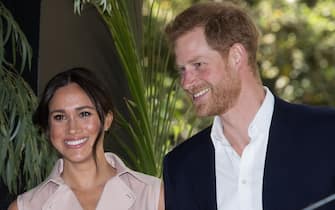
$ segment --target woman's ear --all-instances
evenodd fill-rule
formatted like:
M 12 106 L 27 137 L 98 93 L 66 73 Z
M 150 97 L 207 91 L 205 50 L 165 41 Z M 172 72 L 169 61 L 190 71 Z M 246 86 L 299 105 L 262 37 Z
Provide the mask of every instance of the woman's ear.
M 104 131 L 108 131 L 111 126 L 113 119 L 113 112 L 109 111 L 106 116 L 105 118 Z

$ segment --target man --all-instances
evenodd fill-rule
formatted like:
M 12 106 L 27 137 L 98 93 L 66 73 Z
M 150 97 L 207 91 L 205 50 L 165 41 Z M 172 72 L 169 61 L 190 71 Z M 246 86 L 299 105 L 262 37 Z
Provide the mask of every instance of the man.
M 190 96 L 198 116 L 214 116 L 213 125 L 203 130 L 178 146 L 164 158 L 164 181 L 167 210 L 299 210 L 335 192 L 335 138 L 332 131 L 335 127 L 335 111 L 329 108 L 320 108 L 287 103 L 272 94 L 270 90 L 262 85 L 256 62 L 256 58 L 259 34 L 254 23 L 245 11 L 235 5 L 210 2 L 194 5 L 180 14 L 166 27 L 166 34 L 175 54 L 176 64 L 180 73 L 181 85 Z M 334 205 L 328 205 L 326 209 L 335 209 Z

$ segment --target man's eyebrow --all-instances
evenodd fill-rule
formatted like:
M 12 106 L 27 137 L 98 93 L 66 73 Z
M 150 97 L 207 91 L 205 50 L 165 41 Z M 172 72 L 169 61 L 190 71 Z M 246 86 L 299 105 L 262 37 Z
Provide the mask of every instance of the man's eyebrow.
M 203 56 L 197 56 L 193 58 L 192 58 L 186 62 L 186 64 L 182 65 L 175 64 L 177 65 L 174 66 L 178 69 L 180 69 L 184 67 L 185 65 L 188 64 L 198 61 L 198 60 L 203 58 Z
M 188 63 L 192 63 L 196 61 L 197 61 L 203 57 L 204 56 L 197 56 L 193 58 L 188 61 Z

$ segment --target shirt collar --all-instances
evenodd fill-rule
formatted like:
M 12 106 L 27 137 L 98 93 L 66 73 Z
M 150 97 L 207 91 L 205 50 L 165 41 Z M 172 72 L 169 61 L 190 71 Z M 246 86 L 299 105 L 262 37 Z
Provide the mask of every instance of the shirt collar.
M 264 85 L 264 89 L 266 92 L 265 97 L 261 106 L 257 112 L 254 118 L 250 124 L 248 128 L 248 134 L 252 141 L 261 131 L 268 131 L 270 127 L 274 106 L 274 97 L 270 90 L 266 87 Z M 220 142 L 225 145 L 230 145 L 230 144 L 226 138 L 223 133 L 223 126 L 220 118 L 217 114 L 214 118 L 212 127 L 211 132 L 211 138 L 213 142 L 214 146 L 219 142 Z
M 137 172 L 130 169 L 129 169 L 119 157 L 113 153 L 107 152 L 105 155 L 107 161 L 112 167 L 116 169 L 117 173 L 116 176 L 120 178 L 124 175 L 126 174 L 130 174 L 131 175 L 138 180 L 144 183 L 148 184 L 146 180 L 145 180 L 140 176 L 139 176 Z M 42 185 L 38 188 L 40 189 L 35 192 L 37 192 L 41 190 L 46 186 L 49 184 L 57 185 L 55 186 L 65 185 L 64 181 L 61 176 L 61 174 L 63 171 L 64 162 L 63 159 L 58 159 L 55 164 L 55 165 L 50 174 L 41 184 Z
M 251 140 L 257 139 L 259 138 L 254 138 L 262 132 L 268 132 L 271 122 L 274 106 L 274 97 L 270 90 L 266 87 L 264 87 L 264 88 L 266 92 L 265 98 L 260 108 L 253 119 L 248 128 L 248 134 Z

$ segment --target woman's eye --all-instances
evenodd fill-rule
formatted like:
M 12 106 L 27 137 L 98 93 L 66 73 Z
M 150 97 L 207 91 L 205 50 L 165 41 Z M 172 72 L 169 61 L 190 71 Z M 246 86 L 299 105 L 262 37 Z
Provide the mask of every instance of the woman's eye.
M 54 120 L 59 121 L 66 119 L 65 118 L 65 116 L 60 114 L 56 114 L 58 115 L 54 115 L 53 118 Z
M 91 113 L 86 111 L 80 113 L 80 117 L 87 117 L 91 115 Z

